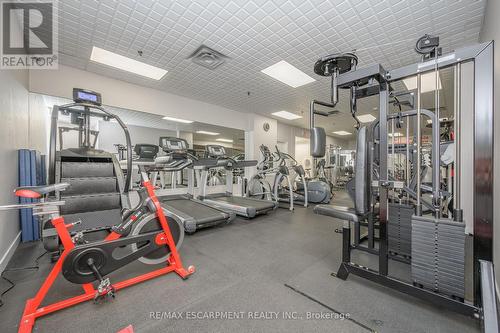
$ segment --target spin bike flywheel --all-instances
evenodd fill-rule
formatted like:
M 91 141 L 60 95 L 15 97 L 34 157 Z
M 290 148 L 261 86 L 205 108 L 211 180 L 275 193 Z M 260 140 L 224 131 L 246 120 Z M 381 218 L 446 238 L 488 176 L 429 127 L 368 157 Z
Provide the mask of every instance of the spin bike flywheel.
M 162 229 L 161 226 L 156 216 L 152 214 L 135 223 L 129 235 L 138 235 Z M 168 212 L 164 209 L 164 213 L 168 221 L 169 227 L 178 251 L 181 246 L 184 236 L 184 228 L 182 222 Z M 138 259 L 141 263 L 152 265 L 163 263 L 166 261 L 169 256 L 171 251 L 168 247 L 164 246 Z M 139 249 L 144 243 L 138 242 L 131 245 L 132 250 L 135 251 Z
M 76 246 L 67 256 L 64 261 L 62 272 L 64 277 L 69 281 L 75 283 L 89 283 L 98 279 L 98 275 L 104 276 L 122 267 L 135 260 L 151 265 L 165 263 L 172 251 L 165 245 L 157 245 L 155 242 L 157 235 L 163 231 L 155 214 L 149 214 L 135 222 L 130 232 L 127 236 L 111 241 L 101 241 L 93 242 Z M 181 221 L 170 214 L 163 210 L 167 218 L 170 230 L 177 249 L 181 246 L 184 236 L 184 229 Z M 88 264 L 92 262 L 93 268 Z

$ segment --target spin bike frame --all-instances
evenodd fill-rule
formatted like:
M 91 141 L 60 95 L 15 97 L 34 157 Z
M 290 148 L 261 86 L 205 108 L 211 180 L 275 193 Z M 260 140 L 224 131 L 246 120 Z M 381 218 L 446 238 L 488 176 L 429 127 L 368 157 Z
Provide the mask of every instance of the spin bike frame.
M 56 279 L 61 273 L 63 264 L 70 251 L 74 249 L 75 245 L 68 230 L 77 223 L 65 224 L 63 216 L 55 216 L 51 221 L 64 247 L 63 251 L 55 265 L 34 297 L 26 301 L 25 308 L 20 323 L 18 332 L 23 333 L 27 333 L 31 332 L 37 318 L 75 305 L 90 300 L 94 299 L 96 295 L 101 295 L 99 291 L 95 289 L 92 283 L 85 283 L 81 285 L 85 293 L 44 306 L 40 306 Z M 158 235 L 155 240 L 156 244 L 168 246 L 171 251 L 170 255 L 166 262 L 167 266 L 126 280 L 111 285 L 116 291 L 157 277 L 172 272 L 177 273 L 181 278 L 185 279 L 195 271 L 192 265 L 186 270 L 182 263 L 173 238 L 165 215 L 158 199 L 155 194 L 153 186 L 145 174 L 143 174 L 143 185 L 156 210 L 156 215 L 164 232 Z M 119 239 L 122 235 L 113 231 L 105 238 L 104 242 L 110 242 Z M 24 190 L 17 194 L 21 196 L 25 196 L 30 195 L 29 191 Z M 37 193 L 30 192 L 32 197 Z

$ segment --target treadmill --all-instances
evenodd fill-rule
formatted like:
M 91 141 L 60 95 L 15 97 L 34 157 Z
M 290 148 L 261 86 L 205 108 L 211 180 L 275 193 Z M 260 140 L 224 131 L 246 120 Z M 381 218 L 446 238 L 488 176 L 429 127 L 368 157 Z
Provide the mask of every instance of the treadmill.
M 211 161 L 198 161 L 193 151 L 189 150 L 187 141 L 183 139 L 172 137 L 160 137 L 160 146 L 167 155 L 157 158 L 155 165 L 149 168 L 149 171 L 159 171 L 176 172 L 188 168 L 188 194 L 182 195 L 173 195 L 159 196 L 158 198 L 162 206 L 181 220 L 187 233 L 193 233 L 200 229 L 214 226 L 230 222 L 235 218 L 235 214 L 211 206 L 199 200 L 193 198 L 194 188 L 194 170 L 204 168 L 208 162 L 214 163 Z
M 217 163 L 209 163 L 202 171 L 201 181 L 202 187 L 201 193 L 198 198 L 209 204 L 213 207 L 233 212 L 239 216 L 249 218 L 253 218 L 258 215 L 266 214 L 270 211 L 274 210 L 278 207 L 278 203 L 274 201 L 237 196 L 233 196 L 233 170 L 256 166 L 257 160 L 236 160 L 227 156 L 224 147 L 219 145 L 206 145 L 206 157 L 209 159 L 214 159 Z M 226 172 L 226 193 L 219 193 L 207 194 L 208 173 L 211 168 L 224 168 Z

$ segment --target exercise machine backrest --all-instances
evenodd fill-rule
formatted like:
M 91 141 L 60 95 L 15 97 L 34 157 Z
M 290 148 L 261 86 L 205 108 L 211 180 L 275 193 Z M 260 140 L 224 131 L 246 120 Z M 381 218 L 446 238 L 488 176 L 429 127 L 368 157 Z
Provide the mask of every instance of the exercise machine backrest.
M 325 156 L 326 150 L 326 134 L 324 128 L 320 127 L 313 127 L 310 131 L 310 146 L 311 156 L 314 158 L 321 158 Z
M 357 142 L 355 164 L 355 201 L 354 201 L 356 213 L 362 215 L 366 214 L 369 209 L 369 197 L 368 186 L 370 186 L 369 182 L 368 147 L 368 140 L 367 135 L 368 131 L 365 125 L 358 130 L 357 137 Z

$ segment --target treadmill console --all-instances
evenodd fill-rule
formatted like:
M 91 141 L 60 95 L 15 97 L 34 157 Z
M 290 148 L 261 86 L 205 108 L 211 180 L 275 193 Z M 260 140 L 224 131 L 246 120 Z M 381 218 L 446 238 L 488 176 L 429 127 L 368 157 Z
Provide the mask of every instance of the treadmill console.
M 102 99 L 101 94 L 94 91 L 78 88 L 73 88 L 73 99 L 75 103 L 85 103 L 100 106 L 102 105 Z
M 184 139 L 177 138 L 173 137 L 160 137 L 159 142 L 160 147 L 166 152 L 174 152 L 187 151 L 188 147 L 188 142 Z
M 226 156 L 226 152 L 224 147 L 220 145 L 207 145 L 205 149 L 206 149 L 206 151 L 207 157 L 214 158 L 223 158 Z

